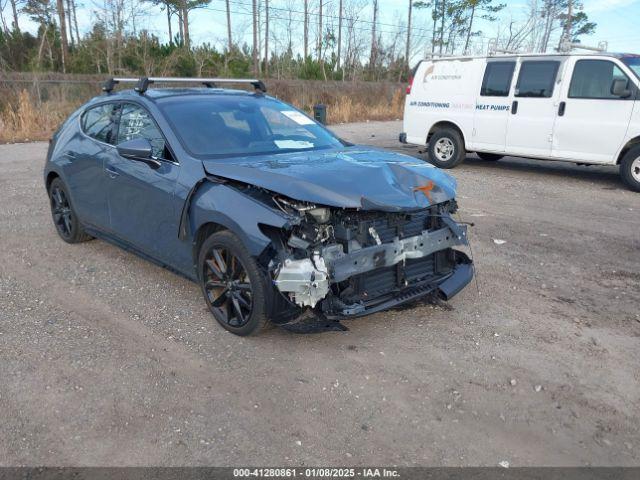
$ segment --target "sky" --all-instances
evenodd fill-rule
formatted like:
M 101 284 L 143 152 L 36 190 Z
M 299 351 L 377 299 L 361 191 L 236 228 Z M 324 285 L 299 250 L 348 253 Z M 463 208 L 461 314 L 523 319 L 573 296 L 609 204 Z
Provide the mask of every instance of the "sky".
M 582 38 L 585 45 L 597 45 L 601 41 L 608 41 L 609 51 L 640 53 L 640 31 L 638 27 L 640 16 L 640 0 L 583 0 L 585 10 L 598 25 L 594 35 Z M 226 42 L 226 29 L 225 0 L 212 0 L 206 9 L 193 10 L 190 25 L 192 43 L 197 44 L 207 42 L 221 46 Z M 387 35 L 396 30 L 395 26 L 401 21 L 405 26 L 408 0 L 379 0 L 379 31 Z M 234 40 L 239 38 L 251 45 L 251 0 L 230 0 L 231 4 Z M 165 14 L 154 7 L 144 5 L 136 21 L 137 29 L 146 29 L 160 37 L 164 41 L 168 40 Z M 412 31 L 415 46 L 412 50 L 412 60 L 417 60 L 423 56 L 431 25 L 428 11 L 415 11 Z M 504 22 L 509 19 L 520 20 L 526 15 L 528 0 L 500 0 L 508 6 L 499 14 Z M 103 0 L 77 0 L 83 7 L 78 14 L 81 33 L 89 28 L 95 12 Z M 273 22 L 285 15 L 283 8 L 290 4 L 294 11 L 303 12 L 303 0 L 271 0 L 271 17 Z M 358 0 L 367 5 L 363 11 L 357 28 L 365 32 L 370 30 L 372 13 L 371 1 Z M 482 30 L 483 38 L 488 39 L 495 35 L 498 22 L 494 23 L 480 21 L 477 27 Z M 302 13 L 297 13 L 293 15 L 295 29 L 293 40 L 295 45 L 301 45 Z M 21 18 L 23 28 L 35 32 L 37 26 L 26 19 Z M 337 6 L 338 0 L 325 0 L 325 12 Z M 278 48 L 278 42 L 272 41 L 271 48 Z M 10 17 L 10 8 L 5 8 L 5 14 Z M 177 30 L 177 22 L 174 20 L 174 34 Z M 309 0 L 313 6 L 318 0 Z M 317 17 L 311 17 L 313 22 Z

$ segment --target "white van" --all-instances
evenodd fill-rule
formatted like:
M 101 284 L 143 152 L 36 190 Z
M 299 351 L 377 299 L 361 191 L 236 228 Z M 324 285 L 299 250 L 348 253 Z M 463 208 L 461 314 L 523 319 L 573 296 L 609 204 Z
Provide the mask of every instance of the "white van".
M 640 61 L 640 55 L 559 53 L 545 54 L 502 55 L 489 57 L 454 57 L 425 60 L 417 65 L 407 91 L 403 129 L 399 141 L 422 146 L 428 144 L 429 160 L 440 168 L 452 168 L 464 160 L 466 152 L 476 152 L 482 159 L 497 160 L 506 155 L 575 162 L 580 164 L 619 165 L 622 179 L 632 189 L 640 192 Z

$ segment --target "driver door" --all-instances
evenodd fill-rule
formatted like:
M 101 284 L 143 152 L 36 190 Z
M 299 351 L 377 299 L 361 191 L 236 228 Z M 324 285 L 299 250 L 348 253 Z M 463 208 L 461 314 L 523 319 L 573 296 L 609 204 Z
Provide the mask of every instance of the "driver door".
M 149 112 L 140 105 L 132 103 L 122 103 L 119 108 L 119 117 L 115 145 L 138 138 L 148 139 L 153 147 L 153 156 L 160 160 L 160 168 L 154 168 L 143 162 L 122 157 L 114 148 L 105 165 L 105 171 L 108 181 L 108 201 L 111 230 L 119 238 L 157 259 L 169 264 L 178 239 L 178 226 L 180 212 L 176 212 L 174 201 L 174 192 L 180 167 L 173 157 L 160 130 Z
M 617 159 L 617 154 L 626 136 L 634 106 L 635 86 L 619 66 L 609 59 L 581 59 L 571 58 L 569 68 L 571 81 L 564 82 L 554 127 L 552 157 L 556 158 L 593 163 L 614 164 Z M 612 87 L 615 80 L 626 81 L 629 95 L 623 98 L 612 93 Z

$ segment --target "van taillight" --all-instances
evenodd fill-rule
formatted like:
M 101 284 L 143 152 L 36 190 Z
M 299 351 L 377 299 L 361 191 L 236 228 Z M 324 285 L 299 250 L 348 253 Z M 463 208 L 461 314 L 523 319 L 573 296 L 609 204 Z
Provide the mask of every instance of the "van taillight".
M 414 78 L 413 76 L 410 76 L 408 85 L 406 89 L 406 94 L 410 94 L 411 93 L 412 85 Z

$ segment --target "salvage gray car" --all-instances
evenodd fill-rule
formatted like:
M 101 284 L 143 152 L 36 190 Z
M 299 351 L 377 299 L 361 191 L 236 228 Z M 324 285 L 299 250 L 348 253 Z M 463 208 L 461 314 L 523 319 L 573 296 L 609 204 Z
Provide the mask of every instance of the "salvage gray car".
M 232 80 L 253 85 L 256 91 L 221 89 L 217 85 L 231 80 L 141 78 L 134 89 L 113 92 L 115 85 L 132 79 L 111 79 L 104 85 L 105 94 L 90 100 L 67 119 L 51 140 L 44 175 L 55 227 L 64 241 L 74 243 L 98 237 L 121 246 L 198 282 L 213 316 L 224 328 L 238 335 L 254 334 L 268 323 L 291 324 L 311 313 L 320 318 L 335 320 L 356 317 L 387 309 L 433 294 L 449 299 L 470 282 L 474 271 L 469 257 L 453 247 L 467 245 L 466 227 L 454 221 L 456 184 L 452 177 L 418 159 L 377 149 L 347 143 L 295 108 L 266 95 L 263 82 L 256 80 Z M 155 82 L 201 81 L 207 88 L 148 88 Z

